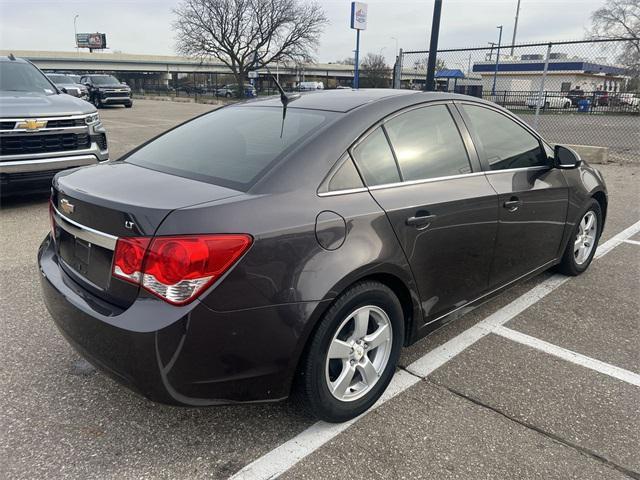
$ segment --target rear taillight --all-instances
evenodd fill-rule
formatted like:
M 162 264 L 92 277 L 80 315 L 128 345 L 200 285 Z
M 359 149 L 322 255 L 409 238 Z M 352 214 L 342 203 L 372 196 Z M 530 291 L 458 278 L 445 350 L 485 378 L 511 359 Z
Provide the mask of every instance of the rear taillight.
M 224 274 L 242 255 L 252 243 L 252 239 L 249 235 L 237 234 L 218 234 L 192 236 L 119 238 L 116 245 L 113 264 L 113 276 L 141 285 L 145 289 L 172 304 L 181 305 L 189 303 Z

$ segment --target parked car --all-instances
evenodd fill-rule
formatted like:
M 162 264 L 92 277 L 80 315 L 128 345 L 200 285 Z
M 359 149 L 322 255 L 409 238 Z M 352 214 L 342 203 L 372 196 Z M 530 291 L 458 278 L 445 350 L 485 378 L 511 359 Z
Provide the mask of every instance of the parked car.
M 567 97 L 562 96 L 557 94 L 543 94 L 541 97 L 537 94 L 526 99 L 527 106 L 531 109 L 535 108 L 538 106 L 543 109 L 554 108 L 568 108 L 572 106 L 572 101 Z
M 101 108 L 106 105 L 123 105 L 127 108 L 133 107 L 133 101 L 131 97 L 131 88 L 127 85 L 111 75 L 104 75 L 93 74 L 81 76 L 81 83 L 88 88 L 90 100 L 97 108 Z
M 216 91 L 216 96 L 222 96 L 227 98 L 236 97 L 238 89 L 238 84 L 227 84 L 221 88 Z M 244 98 L 254 98 L 257 96 L 257 92 L 254 86 L 250 84 L 244 84 Z
M 618 97 L 619 101 L 622 105 L 627 105 L 635 108 L 640 107 L 640 98 L 637 94 L 629 93 L 620 93 Z
M 78 97 L 84 100 L 88 100 L 88 89 L 84 85 L 77 83 L 74 79 L 67 75 L 51 73 L 46 75 L 62 92 L 73 96 Z
M 27 60 L 8 55 L 0 58 L 0 194 L 5 195 L 49 190 L 54 174 L 63 169 L 97 163 L 108 159 L 108 154 L 106 133 L 95 107 L 84 100 L 65 94 L 48 79 L 40 70 Z
M 610 97 L 608 92 L 606 91 L 596 91 L 593 93 L 592 104 L 599 106 L 609 106 L 611 102 L 610 101 Z
M 573 106 L 578 106 L 579 102 L 582 100 L 588 99 L 584 91 L 580 89 L 573 89 L 568 92 L 567 97 L 570 99 Z
M 278 96 L 224 107 L 187 122 L 111 163 L 61 173 L 55 178 L 51 200 L 52 230 L 39 249 L 40 279 L 47 309 L 68 341 L 93 364 L 122 383 L 153 400 L 177 405 L 202 406 L 233 402 L 275 401 L 288 397 L 292 384 L 298 384 L 315 416 L 334 423 L 351 419 L 372 406 L 390 383 L 403 345 L 410 345 L 461 311 L 518 282 L 555 266 L 571 276 L 585 272 L 593 257 L 607 213 L 607 193 L 602 175 L 566 146 L 552 147 L 519 118 L 497 105 L 460 94 L 381 90 L 334 90 L 286 97 L 284 112 Z
M 309 82 L 300 82 L 298 85 L 298 90 L 301 91 L 308 91 L 323 90 L 324 86 L 323 82 L 311 81 Z

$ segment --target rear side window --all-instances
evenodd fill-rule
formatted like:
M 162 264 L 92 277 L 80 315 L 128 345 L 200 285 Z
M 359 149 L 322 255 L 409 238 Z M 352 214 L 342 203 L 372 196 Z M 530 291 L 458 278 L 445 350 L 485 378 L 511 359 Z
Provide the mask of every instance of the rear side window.
M 412 110 L 396 117 L 384 124 L 396 156 L 404 181 L 427 179 L 470 173 L 471 169 L 466 150 L 454 120 L 445 105 L 436 105 Z
M 331 112 L 290 108 L 287 113 L 281 138 L 282 109 L 275 107 L 227 107 L 198 118 L 166 133 L 127 157 L 125 161 L 141 166 L 185 177 L 212 183 L 242 191 L 246 191 L 270 170 L 272 166 L 298 144 L 315 132 L 338 114 Z
M 400 178 L 393 154 L 385 135 L 381 128 L 378 128 L 352 149 L 353 157 L 368 186 L 399 182 Z
M 351 159 L 347 153 L 342 159 L 342 163 L 330 179 L 327 187 L 328 191 L 336 191 L 354 189 L 363 187 L 363 183 Z
M 549 161 L 537 138 L 521 126 L 506 116 L 484 107 L 465 104 L 463 107 L 471 121 L 471 126 L 488 162 L 492 171 L 496 170 L 516 168 L 523 168 L 549 165 Z

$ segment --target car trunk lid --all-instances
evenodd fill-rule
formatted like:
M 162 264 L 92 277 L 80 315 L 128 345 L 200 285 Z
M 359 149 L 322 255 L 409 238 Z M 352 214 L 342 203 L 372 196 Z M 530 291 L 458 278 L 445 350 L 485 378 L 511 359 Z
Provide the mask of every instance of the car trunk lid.
M 52 212 L 55 220 L 56 248 L 61 267 L 75 281 L 100 298 L 122 307 L 130 305 L 137 296 L 138 287 L 112 276 L 113 253 L 118 238 L 126 237 L 153 236 L 165 217 L 173 210 L 240 195 L 238 191 L 212 184 L 184 178 L 123 162 L 112 162 L 62 173 L 55 178 L 52 193 Z

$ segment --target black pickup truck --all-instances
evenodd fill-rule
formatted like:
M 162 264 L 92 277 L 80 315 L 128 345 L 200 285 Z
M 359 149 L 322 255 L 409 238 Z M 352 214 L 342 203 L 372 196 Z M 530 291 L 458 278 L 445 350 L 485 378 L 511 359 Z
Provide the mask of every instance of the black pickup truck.
M 80 81 L 82 85 L 86 86 L 89 91 L 89 99 L 98 109 L 105 105 L 123 105 L 127 108 L 131 108 L 133 104 L 131 97 L 131 90 L 129 86 L 121 82 L 115 77 L 111 75 L 96 75 L 93 74 L 82 76 Z

